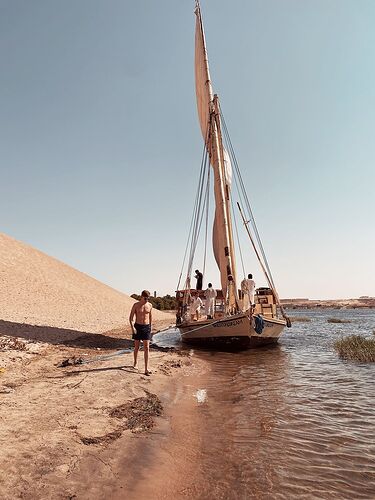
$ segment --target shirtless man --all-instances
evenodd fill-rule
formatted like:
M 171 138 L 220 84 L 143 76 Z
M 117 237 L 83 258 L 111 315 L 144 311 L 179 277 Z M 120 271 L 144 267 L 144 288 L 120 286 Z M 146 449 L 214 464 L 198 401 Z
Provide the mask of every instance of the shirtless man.
M 137 368 L 137 358 L 141 339 L 143 342 L 145 369 L 145 375 L 148 376 L 152 373 L 148 369 L 149 347 L 150 341 L 152 337 L 151 331 L 152 317 L 152 304 L 147 301 L 150 296 L 150 292 L 146 290 L 143 290 L 139 301 L 134 304 L 130 313 L 129 320 L 132 332 L 132 337 L 135 341 L 134 354 L 134 368 Z M 135 322 L 133 326 L 134 315 L 135 317 Z

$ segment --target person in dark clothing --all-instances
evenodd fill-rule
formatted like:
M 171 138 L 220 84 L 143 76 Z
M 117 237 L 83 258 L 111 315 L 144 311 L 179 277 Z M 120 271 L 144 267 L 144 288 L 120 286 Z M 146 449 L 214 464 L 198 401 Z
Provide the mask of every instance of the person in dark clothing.
M 203 280 L 203 275 L 199 270 L 195 270 L 195 277 L 197 280 L 196 286 L 196 290 L 202 290 Z
M 129 318 L 131 329 L 133 334 L 132 337 L 134 340 L 134 368 L 137 368 L 137 358 L 141 340 L 143 343 L 145 367 L 145 375 L 148 376 L 152 373 L 148 369 L 149 349 L 149 345 L 152 338 L 151 328 L 152 322 L 152 304 L 148 301 L 151 293 L 147 290 L 143 290 L 139 301 L 134 304 L 131 310 Z M 135 322 L 133 325 L 134 315 L 135 317 Z

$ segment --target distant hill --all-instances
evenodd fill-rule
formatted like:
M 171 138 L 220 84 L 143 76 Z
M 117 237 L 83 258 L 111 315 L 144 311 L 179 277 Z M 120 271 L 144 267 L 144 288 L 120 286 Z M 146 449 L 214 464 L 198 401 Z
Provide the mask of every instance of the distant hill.
M 375 308 L 375 298 L 371 297 L 363 296 L 358 299 L 335 299 L 325 300 L 303 299 L 281 299 L 281 302 L 285 308 L 296 308 L 300 307 L 307 308 L 314 308 L 318 307 L 327 308 Z
M 18 241 L 0 232 L 0 320 L 33 325 L 41 325 L 97 333 L 101 333 L 127 324 L 130 310 L 134 302 L 132 298 L 51 257 L 28 245 Z M 155 310 L 153 317 L 157 320 L 167 319 L 171 317 L 164 313 Z

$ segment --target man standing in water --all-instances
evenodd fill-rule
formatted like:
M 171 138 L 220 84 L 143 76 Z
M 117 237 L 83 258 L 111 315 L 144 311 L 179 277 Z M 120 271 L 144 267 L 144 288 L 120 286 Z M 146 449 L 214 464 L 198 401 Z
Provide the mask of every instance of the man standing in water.
M 146 290 L 143 290 L 139 301 L 134 304 L 130 313 L 129 320 L 132 332 L 132 337 L 135 341 L 134 352 L 134 368 L 137 368 L 137 358 L 141 339 L 143 342 L 145 369 L 145 375 L 148 376 L 152 373 L 148 370 L 149 346 L 152 336 L 151 332 L 152 316 L 152 304 L 148 302 L 150 296 L 150 292 Z M 135 322 L 133 326 L 133 319 L 135 315 Z

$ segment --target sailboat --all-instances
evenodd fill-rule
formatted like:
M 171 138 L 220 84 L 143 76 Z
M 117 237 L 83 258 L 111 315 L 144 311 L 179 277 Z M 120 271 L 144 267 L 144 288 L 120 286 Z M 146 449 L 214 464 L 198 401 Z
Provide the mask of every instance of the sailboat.
M 249 347 L 277 342 L 285 327 L 290 325 L 290 321 L 284 311 L 277 292 L 249 202 L 220 106 L 218 95 L 214 94 L 210 74 L 200 3 L 196 0 L 195 11 L 196 18 L 195 39 L 195 71 L 196 95 L 199 121 L 204 143 L 199 182 L 187 246 L 176 294 L 177 303 L 176 326 L 179 330 L 183 341 L 194 342 L 225 342 L 245 344 Z M 213 253 L 220 273 L 221 289 L 216 290 L 216 295 L 213 314 L 202 317 L 196 317 L 193 304 L 197 297 L 205 302 L 205 292 L 191 287 L 193 265 L 199 236 L 205 223 L 205 262 L 207 249 L 207 230 L 209 215 L 209 204 L 212 173 L 213 179 L 215 208 L 212 239 Z M 250 244 L 264 273 L 268 286 L 257 289 L 252 301 L 247 296 L 246 287 L 239 288 L 237 276 L 235 248 L 235 238 L 233 223 L 235 211 L 240 216 Z M 233 178 L 236 183 L 239 200 L 235 207 L 232 186 Z M 186 265 L 186 270 L 184 286 L 180 288 L 181 279 Z

